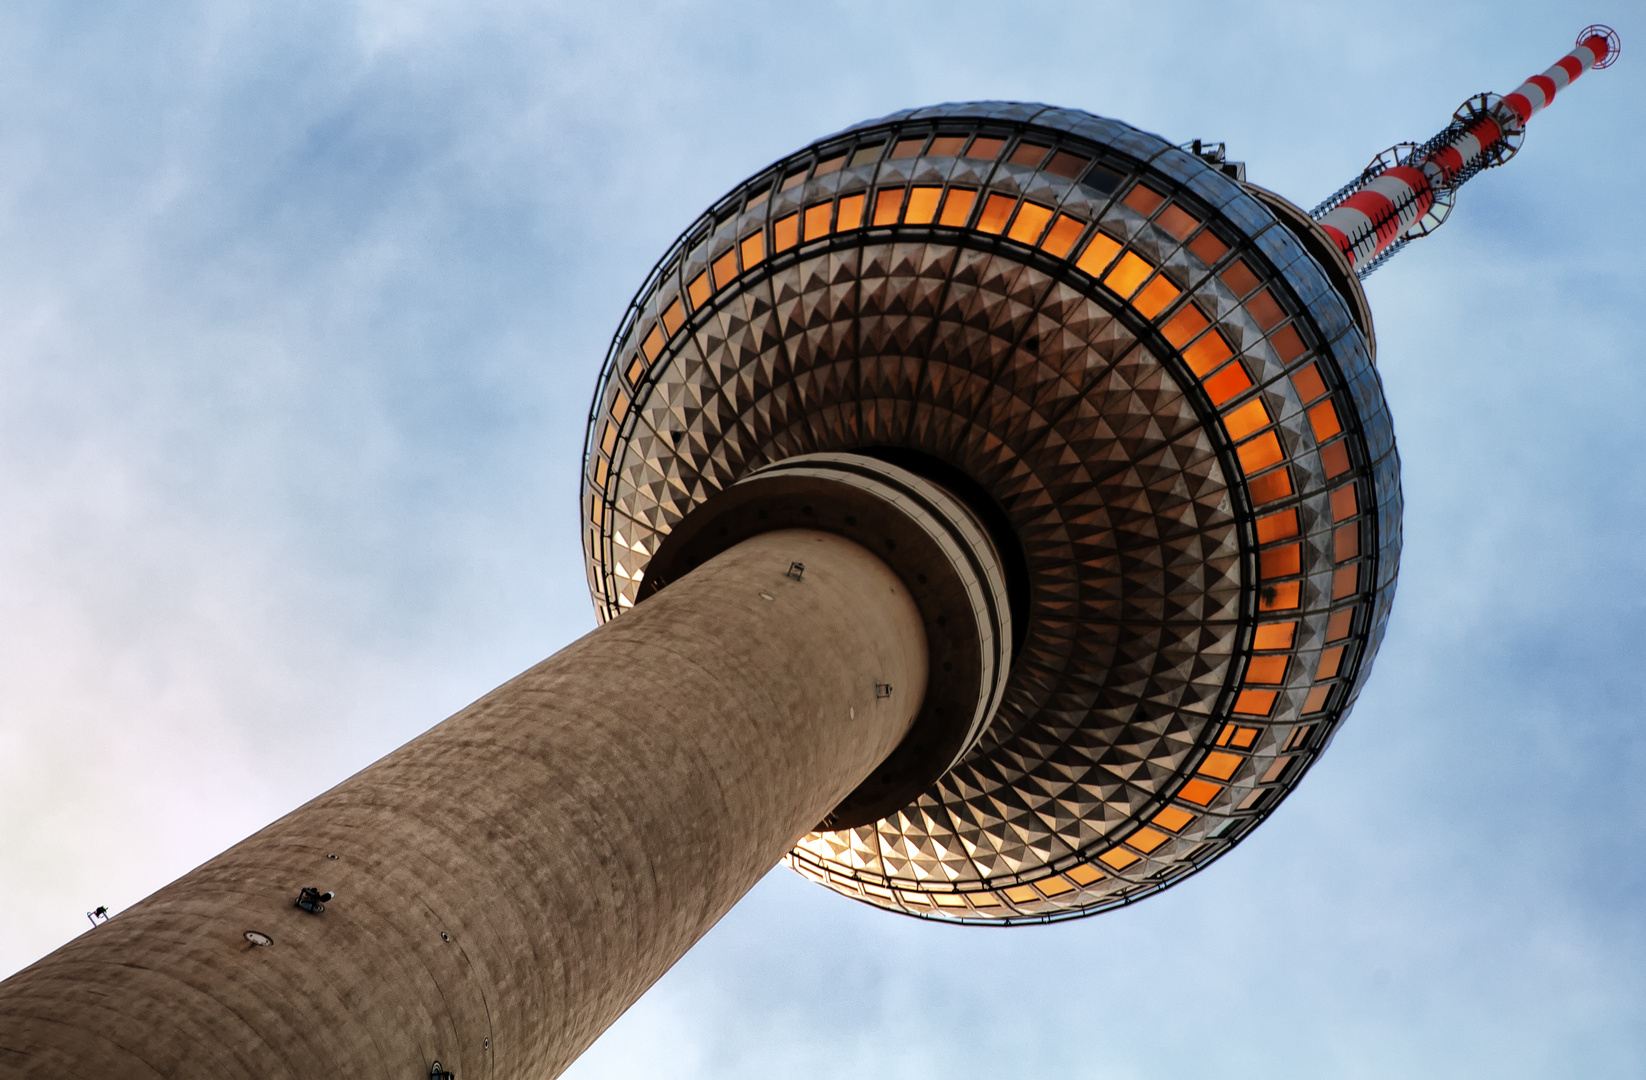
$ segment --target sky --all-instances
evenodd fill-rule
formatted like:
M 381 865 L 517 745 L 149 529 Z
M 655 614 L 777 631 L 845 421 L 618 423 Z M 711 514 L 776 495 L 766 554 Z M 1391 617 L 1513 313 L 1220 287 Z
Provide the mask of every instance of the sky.
M 1068 924 L 1007 930 L 933 925 L 865 908 L 776 869 L 566 1074 L 576 1080 L 709 1077 L 1102 1078 L 1637 1077 L 1646 1071 L 1646 733 L 1640 693 L 1646 601 L 1646 368 L 1634 323 L 1646 309 L 1637 106 L 1646 98 L 1646 17 L 1622 3 L 1055 3 L 565 4 L 471 0 L 10 3 L 0 6 L 0 808 L 0 976 L 87 930 L 86 910 L 126 907 L 593 628 L 575 512 L 583 422 L 606 343 L 648 267 L 700 210 L 748 174 L 819 136 L 904 107 L 973 98 L 1050 102 L 1121 119 L 1173 141 L 1223 140 L 1254 181 L 1311 207 L 1391 143 L 1429 137 L 1469 93 L 1512 88 L 1565 53 L 1584 24 L 1610 21 L 1625 43 L 1616 67 L 1584 77 L 1533 122 L 1521 155 L 1465 187 L 1451 221 L 1370 278 L 1381 369 L 1403 459 L 1406 546 L 1392 624 L 1365 694 L 1328 752 L 1265 826 L 1212 868 L 1142 905 Z

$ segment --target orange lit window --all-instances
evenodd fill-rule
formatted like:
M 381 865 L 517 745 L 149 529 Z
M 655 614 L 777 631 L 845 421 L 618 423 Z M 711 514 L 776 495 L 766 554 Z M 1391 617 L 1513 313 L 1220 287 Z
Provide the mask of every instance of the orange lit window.
M 897 224 L 904 193 L 904 188 L 894 188 L 879 191 L 876 199 L 872 224 L 877 227 Z
M 666 332 L 671 336 L 679 330 L 684 322 L 684 309 L 680 301 L 676 298 L 663 312 L 662 319 Z
M 1118 263 L 1103 279 L 1103 284 L 1124 298 L 1130 298 L 1155 269 L 1135 253 L 1128 251 L 1123 255 Z
M 1278 692 L 1271 690 L 1243 689 L 1237 697 L 1233 710 L 1236 714 L 1266 716 L 1271 712 Z
M 1338 674 L 1345 649 L 1342 645 L 1325 650 L 1322 654 L 1314 678 L 1318 680 L 1333 678 Z
M 1299 606 L 1300 590 L 1301 582 L 1293 581 L 1264 587 L 1260 591 L 1259 611 L 1293 610 Z
M 725 254 L 715 260 L 711 266 L 712 276 L 717 290 L 723 289 L 733 281 L 737 275 L 736 259 L 735 250 L 728 250 Z
M 1072 891 L 1075 887 L 1061 877 L 1055 876 L 1035 882 L 1036 886 L 1046 897 L 1051 898 Z
M 781 252 L 789 249 L 797 245 L 799 241 L 799 215 L 794 212 L 773 222 L 773 247 L 775 252 Z
M 861 226 L 866 195 L 860 194 L 845 196 L 840 199 L 837 226 L 837 231 L 855 230 Z M 745 267 L 749 265 L 745 258 Z
M 851 163 L 852 167 L 873 163 L 879 156 L 884 144 L 877 143 L 858 148 L 852 156 Z
M 1091 159 L 1064 151 L 1058 151 L 1044 167 L 1047 172 L 1072 180 L 1078 178 Z
M 1101 879 L 1103 874 L 1088 864 L 1083 864 L 1064 872 L 1066 876 L 1080 886 L 1088 886 Z
M 780 191 L 788 191 L 802 183 L 807 175 L 807 170 L 804 168 L 796 172 L 790 174 L 783 180 Z
M 597 527 L 603 525 L 604 513 L 604 505 L 597 497 L 592 503 L 590 517 L 591 522 Z
M 944 199 L 938 223 L 943 226 L 956 227 L 964 226 L 969 216 L 976 197 L 976 191 L 971 189 L 951 188 Z
M 1264 289 L 1249 298 L 1246 302 L 1247 309 L 1261 329 L 1267 331 L 1285 318 L 1285 314 L 1268 289 Z
M 654 325 L 642 343 L 642 349 L 648 362 L 655 361 L 662 350 L 666 340 L 660 327 Z
M 609 421 L 604 426 L 601 441 L 601 449 L 609 457 L 612 453 L 619 433 L 616 425 Z
M 1286 510 L 1257 519 L 1255 524 L 1259 543 L 1265 544 L 1278 540 L 1299 536 L 1298 518 L 1295 510 Z
M 1194 815 L 1180 808 L 1172 806 L 1166 806 L 1151 819 L 1152 824 L 1159 826 L 1172 832 L 1177 832 L 1194 820 Z
M 1051 208 L 1026 201 L 1020 208 L 1008 234 L 1008 238 L 1026 244 L 1032 245 L 1040 238 L 1052 216 L 1053 212 Z
M 1294 543 L 1266 550 L 1260 553 L 1260 575 L 1264 580 L 1298 575 L 1301 571 L 1301 544 Z
M 819 163 L 814 173 L 814 178 L 832 174 L 840 169 L 845 161 L 845 155 L 842 153 Z
M 1305 725 L 1294 728 L 1282 750 L 1288 752 L 1293 751 L 1303 744 L 1314 725 Z
M 594 483 L 596 487 L 604 488 L 609 474 L 609 466 L 606 458 L 597 458 L 596 468 L 594 478 Z
M 1334 521 L 1341 521 L 1357 513 L 1357 500 L 1355 490 L 1355 486 L 1351 483 L 1337 489 L 1331 493 L 1331 504 Z
M 1174 204 L 1166 207 L 1160 214 L 1155 223 L 1180 240 L 1186 239 L 1191 232 L 1200 224 L 1199 220 Z
M 1140 183 L 1132 188 L 1123 201 L 1125 205 L 1146 217 L 1153 213 L 1165 200 L 1163 196 L 1144 185 Z
M 926 156 L 956 156 L 966 141 L 966 136 L 939 136 L 933 140 L 926 152 Z
M 1350 608 L 1334 613 L 1329 620 L 1325 639 L 1328 643 L 1342 640 L 1350 635 L 1354 609 Z
M 1222 786 L 1200 779 L 1189 779 L 1177 793 L 1179 798 L 1201 806 L 1208 806 L 1222 790 Z
M 1237 457 L 1243 470 L 1248 473 L 1255 473 L 1284 459 L 1284 454 L 1277 437 L 1272 429 L 1254 438 L 1237 449 Z
M 627 396 L 619 390 L 615 395 L 610 412 L 614 421 L 621 424 L 626 415 L 630 402 Z
M 1169 837 L 1162 833 L 1147 827 L 1143 827 L 1132 834 L 1125 842 L 1129 845 L 1145 853 L 1151 853 L 1167 842 Z
M 1296 623 L 1291 622 L 1259 624 L 1256 628 L 1253 647 L 1259 650 L 1291 649 L 1294 640 Z
M 941 192 L 941 188 L 933 186 L 917 186 L 910 189 L 910 198 L 905 214 L 905 222 L 911 224 L 931 224 L 935 218 Z
M 804 215 L 804 240 L 811 241 L 826 236 L 829 232 L 833 209 L 833 202 L 826 202 L 806 208 Z M 718 271 L 715 278 L 719 280 Z
M 1223 272 L 1221 277 L 1225 284 L 1234 292 L 1236 296 L 1243 297 L 1257 287 L 1258 279 L 1247 266 L 1245 262 L 1241 260 L 1236 262 Z
M 1326 388 L 1315 364 L 1311 363 L 1291 375 L 1292 381 L 1301 401 L 1306 404 L 1320 397 L 1326 392 Z
M 1270 420 L 1267 410 L 1261 399 L 1255 399 L 1224 416 L 1224 423 L 1232 441 L 1239 441 L 1268 424 Z
M 1238 770 L 1245 759 L 1237 755 L 1217 751 L 1209 752 L 1197 768 L 1197 773 L 1221 780 L 1229 780 Z M 1267 694 L 1272 703 L 1274 692 L 1259 692 L 1249 691 L 1242 694 L 1243 699 L 1249 693 Z
M 1136 854 L 1120 848 L 1114 848 L 1099 856 L 1099 860 L 1117 871 L 1122 871 L 1139 861 L 1141 857 Z
M 1189 245 L 1189 250 L 1209 266 L 1215 263 L 1227 253 L 1228 247 L 1208 229 L 1195 238 Z
M 1029 903 L 1042 899 L 1039 893 L 1029 886 L 1015 886 L 1002 891 L 1005 896 L 1015 903 Z
M 1341 562 L 1354 558 L 1359 555 L 1359 528 L 1356 523 L 1336 528 L 1334 535 L 1334 561 Z
M 1292 762 L 1292 758 L 1280 758 L 1273 762 L 1259 779 L 1259 783 L 1268 784 L 1279 780 L 1284 774 Z
M 712 292 L 706 270 L 698 275 L 688 284 L 688 293 L 693 309 L 701 308 L 708 299 Z
M 757 231 L 744 238 L 739 247 L 743 266 L 745 270 L 751 269 L 761 263 L 765 256 L 765 240 L 763 231 Z
M 626 374 L 629 382 L 633 385 L 637 385 L 644 374 L 646 367 L 645 363 L 638 354 L 632 360 L 627 370 Z
M 926 137 L 923 135 L 910 138 L 901 139 L 895 145 L 890 156 L 893 159 L 902 159 L 916 156 L 926 141 Z
M 1318 712 L 1325 708 L 1332 686 L 1328 685 L 1320 685 L 1312 688 L 1307 697 L 1301 710 L 1303 714 L 1308 714 Z
M 997 235 L 1003 231 L 1016 201 L 1014 197 L 996 193 L 989 196 L 979 217 L 976 227 L 979 231 Z
M 1180 293 L 1179 289 L 1162 274 L 1150 282 L 1132 301 L 1134 307 L 1147 318 L 1152 319 L 1172 303 Z
M 980 136 L 975 138 L 964 154 L 966 158 L 986 160 L 991 160 L 997 157 L 1004 143 L 1004 139 Z
M 1094 234 L 1076 264 L 1077 268 L 1096 278 L 1121 249 L 1121 243 L 1100 232 Z
M 1288 470 L 1283 468 L 1267 473 L 1248 482 L 1248 490 L 1253 504 L 1259 507 L 1293 494 Z
M 1203 381 L 1203 387 L 1214 406 L 1220 406 L 1225 402 L 1252 386 L 1252 382 L 1243 365 L 1238 361 L 1229 365 Z M 1246 430 L 1243 434 L 1249 434 L 1254 430 L 1267 424 L 1267 417 L 1265 412 L 1263 422 Z M 1231 428 L 1231 438 L 1237 440 L 1243 436 L 1234 435 Z
M 1329 399 L 1309 410 L 1308 416 L 1317 441 L 1325 441 L 1342 431 L 1334 405 Z
M 1333 576 L 1333 584 L 1332 597 L 1334 601 L 1346 598 L 1354 594 L 1358 589 L 1358 566 L 1352 565 L 1337 569 Z
M 1305 345 L 1294 326 L 1288 325 L 1273 335 L 1270 340 L 1277 353 L 1284 364 L 1289 364 L 1296 360 L 1305 350 Z
M 1186 305 L 1169 321 L 1162 327 L 1162 333 L 1171 344 L 1181 349 L 1189 341 L 1209 325 L 1209 320 L 1195 304 L 1191 303 Z
M 1319 455 L 1327 478 L 1334 478 L 1349 470 L 1350 466 L 1346 442 L 1337 442 L 1323 449 Z
M 1218 737 L 1216 745 L 1220 746 L 1232 746 L 1239 749 L 1250 749 L 1259 733 L 1258 729 L 1230 723 L 1225 725 Z
M 1041 244 L 1042 249 L 1056 258 L 1062 258 L 1066 256 L 1085 227 L 1085 223 L 1080 220 L 1060 213 Z
M 1204 335 L 1183 351 L 1185 361 L 1194 373 L 1202 376 L 1233 356 L 1233 351 L 1218 330 Z
M 1010 163 L 1030 167 L 1038 167 L 1046 156 L 1049 147 L 1032 143 L 1025 142 L 1019 144 L 1013 152 L 1009 159 Z
M 958 895 L 945 893 L 935 893 L 929 898 L 936 902 L 937 906 L 953 908 L 964 908 L 968 906 L 964 898 Z

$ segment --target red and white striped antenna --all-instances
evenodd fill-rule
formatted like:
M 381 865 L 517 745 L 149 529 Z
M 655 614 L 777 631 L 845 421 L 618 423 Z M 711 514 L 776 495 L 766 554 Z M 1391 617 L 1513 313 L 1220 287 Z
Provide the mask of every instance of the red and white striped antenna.
M 1359 176 L 1316 207 L 1311 214 L 1346 257 L 1362 280 L 1412 240 L 1430 233 L 1448 217 L 1458 187 L 1484 169 L 1499 165 L 1514 155 L 1523 141 L 1526 122 L 1553 101 L 1557 93 L 1592 68 L 1607 68 L 1617 59 L 1621 47 L 1618 33 L 1605 25 L 1590 25 L 1579 34 L 1577 47 L 1542 74 L 1532 76 L 1510 95 L 1480 94 L 1463 103 L 1445 130 L 1422 144 L 1402 143 L 1380 153 Z

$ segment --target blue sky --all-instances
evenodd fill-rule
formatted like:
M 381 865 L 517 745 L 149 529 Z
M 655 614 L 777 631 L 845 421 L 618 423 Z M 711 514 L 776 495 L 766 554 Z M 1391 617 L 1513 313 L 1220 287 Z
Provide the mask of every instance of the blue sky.
M 1646 25 L 1633 5 L 1512 4 L 526 4 L 496 0 L 265 4 L 18 3 L 0 8 L 0 879 L 8 884 L 0 973 L 16 970 L 86 928 L 86 909 L 127 906 L 591 628 L 574 511 L 583 416 L 608 336 L 650 263 L 703 206 L 754 169 L 823 133 L 906 106 L 983 97 L 1046 101 L 1120 118 L 1172 140 L 1224 139 L 1255 181 L 1311 206 L 1391 142 L 1431 135 L 1470 92 L 1508 90 L 1564 53 L 1586 22 L 1611 21 L 1626 43 L 1616 67 L 1584 78 L 1534 121 L 1521 157 L 1467 186 L 1452 221 L 1371 279 L 1382 371 L 1404 460 L 1406 551 L 1392 625 L 1366 694 L 1327 755 L 1266 826 L 1211 870 L 1135 908 L 1057 927 L 1002 931 L 925 925 L 855 905 L 776 871 L 572 1069 L 572 1077 L 1266 1077 L 1639 1076 L 1646 1068 L 1646 745 L 1639 678 L 1646 607 L 1646 371 L 1635 323 L 1646 309 L 1637 111 L 1646 94 Z

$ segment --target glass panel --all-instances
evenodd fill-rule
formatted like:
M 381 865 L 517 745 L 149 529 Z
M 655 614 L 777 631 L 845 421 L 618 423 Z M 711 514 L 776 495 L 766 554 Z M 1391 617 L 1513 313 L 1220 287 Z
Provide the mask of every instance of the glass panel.
M 1228 744 L 1240 749 L 1249 749 L 1254 743 L 1259 733 L 1259 729 L 1248 727 L 1236 727 Z
M 1269 431 L 1254 438 L 1237 449 L 1237 457 L 1243 470 L 1248 473 L 1257 472 L 1284 459 L 1284 455 L 1277 437 L 1273 431 Z
M 1195 304 L 1191 303 L 1184 306 L 1162 329 L 1163 336 L 1173 345 L 1180 349 L 1209 324 L 1209 320 Z
M 1293 729 L 1283 748 L 1286 752 L 1294 751 L 1303 744 L 1309 733 L 1313 729 L 1313 725 L 1303 725 Z
M 1346 646 L 1339 645 L 1324 651 L 1321 656 L 1314 678 L 1318 680 L 1334 678 L 1338 673 Z
M 1101 879 L 1103 874 L 1088 864 L 1082 864 L 1065 872 L 1066 876 L 1081 886 L 1088 886 Z
M 1234 293 L 1238 297 L 1244 297 L 1256 288 L 1259 283 L 1258 279 L 1247 266 L 1245 262 L 1241 260 L 1236 262 L 1223 272 L 1221 276 L 1222 280 Z
M 1119 848 L 1115 848 L 1108 851 L 1099 856 L 1099 860 L 1117 871 L 1122 871 L 1141 860 L 1139 855 Z
M 1353 516 L 1357 513 L 1357 502 L 1354 483 L 1350 483 L 1333 491 L 1330 496 L 1334 522 Z
M 1152 319 L 1172 303 L 1180 294 L 1180 290 L 1168 279 L 1163 275 L 1157 275 L 1132 302 L 1134 307 L 1146 318 Z
M 648 361 L 655 361 L 664 347 L 665 339 L 660 327 L 654 325 L 642 343 L 642 349 Z
M 1251 387 L 1252 382 L 1242 363 L 1236 361 L 1204 380 L 1202 385 L 1214 406 L 1220 406 L 1231 398 Z M 1230 429 L 1231 440 L 1235 441 L 1266 425 L 1268 420 L 1265 412 L 1263 421 L 1254 426 L 1248 427 L 1238 436 Z M 1261 409 L 1261 402 L 1254 402 Z
M 597 462 L 594 479 L 594 485 L 598 488 L 604 488 L 609 474 L 609 464 L 606 458 L 601 457 L 596 459 Z
M 1299 536 L 1298 519 L 1295 510 L 1290 509 L 1260 518 L 1255 523 L 1259 544 L 1265 544 L 1278 540 Z
M 1267 716 L 1271 712 L 1278 692 L 1273 690 L 1243 689 L 1237 697 L 1233 710 L 1236 714 Z M 1227 779 L 1227 775 L 1220 778 Z
M 706 270 L 691 281 L 688 287 L 688 295 L 694 309 L 701 308 L 708 299 L 712 292 Z
M 1103 284 L 1124 298 L 1129 298 L 1155 269 L 1147 262 L 1130 250 L 1122 255 L 1119 263 L 1103 278 Z
M 628 397 L 620 391 L 615 396 L 610 412 L 613 420 L 620 425 L 625 418 L 630 402 Z
M 897 224 L 905 189 L 901 188 L 879 190 L 876 199 L 872 224 L 877 227 Z
M 1031 167 L 1038 167 L 1046 156 L 1049 147 L 1032 143 L 1025 142 L 1019 144 L 1012 154 L 1009 160 L 1013 164 Z
M 1195 374 L 1204 375 L 1234 355 L 1233 351 L 1219 331 L 1215 330 L 1203 336 L 1183 351 L 1184 360 Z
M 795 212 L 773 222 L 773 249 L 777 252 L 785 251 L 797 245 L 799 241 L 799 215 Z
M 1303 714 L 1315 713 L 1324 709 L 1329 695 L 1332 688 L 1331 684 L 1315 686 L 1309 693 L 1301 710 Z
M 909 224 L 930 224 L 935 219 L 941 188 L 933 186 L 917 186 L 910 189 L 910 199 L 905 215 L 905 222 Z
M 1224 417 L 1224 423 L 1232 441 L 1239 441 L 1270 423 L 1270 417 L 1262 400 L 1257 398 L 1234 410 Z M 1231 365 L 1223 371 L 1231 370 L 1237 365 Z
M 1348 454 L 1346 441 L 1331 444 L 1320 452 L 1320 457 L 1327 479 L 1333 479 L 1347 471 L 1351 466 Z
M 1246 308 L 1260 328 L 1267 331 L 1285 319 L 1285 313 L 1268 289 L 1264 289 L 1247 299 Z
M 1026 201 L 1019 209 L 1015 219 L 1007 235 L 1011 239 L 1022 243 L 1032 245 L 1040 238 L 1052 216 L 1053 212 L 1051 208 Z
M 1293 581 L 1264 587 L 1260 592 L 1259 611 L 1291 610 L 1298 608 L 1299 604 L 1301 582 Z
M 713 280 L 717 289 L 723 289 L 733 281 L 737 275 L 736 259 L 735 250 L 728 250 L 725 254 L 714 261 L 711 268 Z
M 1271 343 L 1284 364 L 1290 364 L 1306 351 L 1303 340 L 1293 325 L 1287 325 L 1271 337 Z
M 746 271 L 756 266 L 764 260 L 765 254 L 765 242 L 763 230 L 748 235 L 740 244 L 740 251 L 743 267 Z
M 1041 899 L 1040 895 L 1029 886 L 1015 886 L 1002 891 L 1005 896 L 1015 903 L 1031 903 Z
M 1293 493 L 1288 469 L 1280 468 L 1248 481 L 1248 492 L 1254 506 L 1261 506 L 1286 497 Z
M 786 192 L 801 184 L 804 180 L 807 174 L 807 169 L 803 168 L 786 176 L 781 186 L 780 190 Z
M 996 193 L 989 196 L 985 204 L 976 226 L 979 231 L 997 235 L 1003 231 L 1016 201 L 1014 197 Z
M 1208 229 L 1204 231 L 1189 244 L 1189 250 L 1209 266 L 1215 263 L 1227 253 L 1229 247 Z
M 927 156 L 956 156 L 966 141 L 966 136 L 939 136 L 933 140 L 926 152 Z
M 609 421 L 605 423 L 601 441 L 601 449 L 608 457 L 612 454 L 619 432 L 618 427 Z
M 839 202 L 839 208 L 837 226 L 837 231 L 844 231 L 855 230 L 861 226 L 866 195 L 860 193 L 842 197 Z M 745 269 L 749 265 L 745 259 Z
M 1055 154 L 1045 167 L 1047 172 L 1072 180 L 1078 178 L 1091 159 L 1065 151 L 1060 151 Z
M 944 199 L 939 220 L 940 225 L 952 227 L 963 227 L 970 214 L 976 195 L 976 190 L 951 188 Z
M 1309 419 L 1317 441 L 1324 442 L 1341 432 L 1342 428 L 1332 401 L 1327 400 L 1309 410 Z
M 1166 207 L 1160 214 L 1155 223 L 1180 240 L 1185 239 L 1200 224 L 1199 220 L 1188 213 L 1178 205 L 1174 204 Z
M 1306 404 L 1320 397 L 1327 391 L 1315 364 L 1311 363 L 1290 376 L 1301 401 Z
M 852 154 L 851 163 L 853 167 L 872 163 L 878 159 L 884 144 L 878 143 L 860 147 Z
M 1004 139 L 980 136 L 975 138 L 964 154 L 966 158 L 986 160 L 991 160 L 997 157 L 1004 144 Z
M 901 139 L 895 145 L 890 156 L 893 160 L 913 157 L 917 155 L 927 139 L 923 135 L 910 138 Z
M 1332 600 L 1339 600 L 1352 596 L 1358 589 L 1358 564 L 1337 569 L 1333 576 Z
M 1293 576 L 1301 573 L 1301 544 L 1294 543 L 1260 552 L 1260 578 L 1271 579 Z
M 1097 277 L 1121 249 L 1121 244 L 1102 232 L 1094 234 L 1075 266 L 1093 277 Z
M 1146 217 L 1151 214 L 1165 201 L 1165 197 L 1140 182 L 1132 188 L 1123 201 L 1125 205 Z
M 1127 844 L 1145 853 L 1152 853 L 1169 840 L 1168 836 L 1151 828 L 1145 827 L 1136 831 L 1126 840 Z
M 1354 608 L 1349 608 L 1334 613 L 1329 620 L 1325 639 L 1328 643 L 1338 641 L 1348 637 L 1351 631 Z
M 814 178 L 819 178 L 833 173 L 839 170 L 845 162 L 845 154 L 840 154 L 819 163 L 814 173 Z
M 662 314 L 662 321 L 667 334 L 671 336 L 679 330 L 684 322 L 684 308 L 679 299 L 674 299 Z
M 1292 622 L 1263 623 L 1256 627 L 1253 648 L 1260 650 L 1290 649 L 1293 645 L 1296 623 Z
M 1121 174 L 1100 164 L 1091 168 L 1082 181 L 1083 185 L 1092 189 L 1103 195 L 1110 195 L 1117 189 L 1123 178 Z
M 1069 215 L 1059 214 L 1041 245 L 1042 249 L 1056 258 L 1062 258 L 1066 256 L 1085 227 L 1085 223 Z
M 647 366 L 638 354 L 632 360 L 627 370 L 626 375 L 631 385 L 637 385 L 644 374 Z
M 1357 557 L 1359 553 L 1359 528 L 1357 524 L 1349 524 L 1336 529 L 1334 535 L 1334 561 L 1341 562 Z
M 1173 832 L 1177 832 L 1194 820 L 1194 814 L 1175 806 L 1166 806 L 1151 819 L 1152 824 L 1159 826 Z
M 1061 877 L 1055 876 L 1036 882 L 1036 887 L 1046 896 L 1050 898 L 1073 891 L 1075 887 Z
M 828 235 L 833 211 L 833 202 L 825 202 L 806 208 L 804 215 L 804 237 L 806 241 L 811 241 Z M 715 279 L 719 281 L 718 270 Z
M 1208 806 L 1222 790 L 1222 786 L 1200 779 L 1189 779 L 1177 793 L 1178 797 L 1200 806 Z

